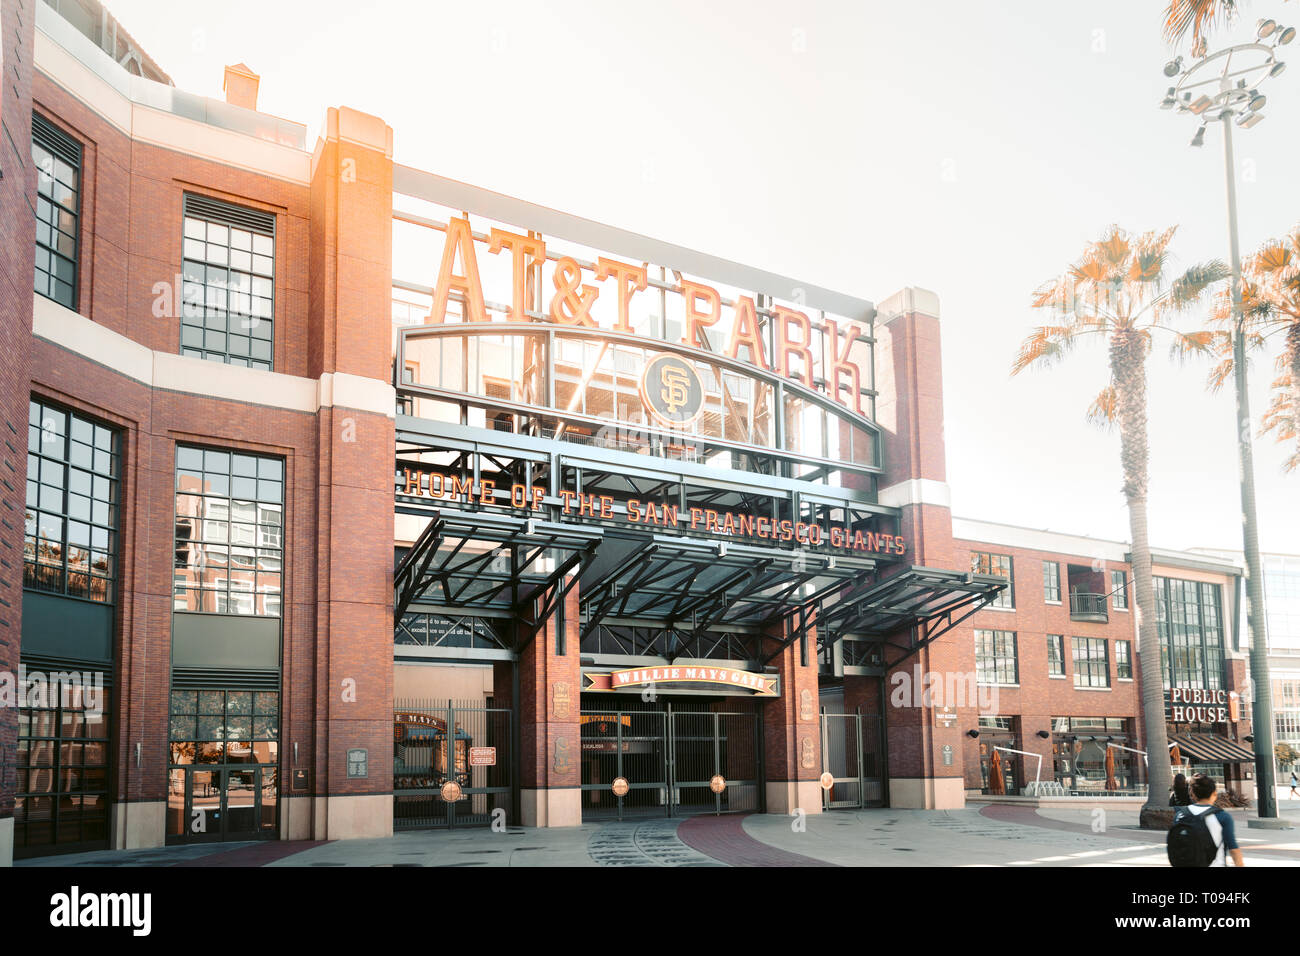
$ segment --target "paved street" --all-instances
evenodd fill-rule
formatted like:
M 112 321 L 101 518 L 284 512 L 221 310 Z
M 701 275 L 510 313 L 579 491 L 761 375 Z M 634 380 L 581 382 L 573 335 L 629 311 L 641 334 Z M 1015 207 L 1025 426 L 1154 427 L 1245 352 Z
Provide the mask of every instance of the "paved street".
M 972 805 L 957 811 L 861 810 L 806 816 L 799 827 L 793 818 L 772 814 L 674 819 L 655 818 L 551 830 L 512 828 L 500 833 L 485 829 L 408 832 L 386 839 L 321 842 L 266 842 L 99 852 L 16 861 L 16 866 L 309 866 L 313 867 L 650 866 L 1166 866 L 1163 835 L 1137 829 L 1137 811 L 1087 807 L 1063 810 L 1001 805 Z M 1235 811 L 1238 839 L 1249 866 L 1300 866 L 1300 800 L 1280 806 L 1283 817 L 1298 825 L 1293 831 L 1249 829 L 1246 811 Z

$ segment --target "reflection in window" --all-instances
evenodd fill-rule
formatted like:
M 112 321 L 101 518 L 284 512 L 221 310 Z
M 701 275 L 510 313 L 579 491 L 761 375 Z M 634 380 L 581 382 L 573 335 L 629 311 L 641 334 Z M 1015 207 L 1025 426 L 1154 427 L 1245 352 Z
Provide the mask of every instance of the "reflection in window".
M 117 517 L 119 458 L 117 433 L 84 417 L 45 402 L 29 401 L 29 420 L 24 549 L 24 587 L 107 603 L 113 602 L 117 540 Z
M 32 157 L 37 176 L 35 272 L 35 292 L 72 309 L 76 309 L 80 178 L 82 153 L 80 144 L 37 114 L 32 115 Z
M 174 610 L 280 617 L 283 567 L 283 509 L 284 461 L 279 458 L 177 445 L 174 592 Z

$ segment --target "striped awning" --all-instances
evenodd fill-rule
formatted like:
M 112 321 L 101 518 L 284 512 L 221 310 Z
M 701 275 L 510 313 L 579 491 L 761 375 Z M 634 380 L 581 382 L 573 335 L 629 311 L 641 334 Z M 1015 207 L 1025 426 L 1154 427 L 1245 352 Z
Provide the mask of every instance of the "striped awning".
M 1255 757 L 1252 751 L 1222 735 L 1199 733 L 1188 733 L 1170 737 L 1170 744 L 1176 744 L 1183 755 L 1194 762 L 1209 763 L 1231 763 L 1254 762 Z

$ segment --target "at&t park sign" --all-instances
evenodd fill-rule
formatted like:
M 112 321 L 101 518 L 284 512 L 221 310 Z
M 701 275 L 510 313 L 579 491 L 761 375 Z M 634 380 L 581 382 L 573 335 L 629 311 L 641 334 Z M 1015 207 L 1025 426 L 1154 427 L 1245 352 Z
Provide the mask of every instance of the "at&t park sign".
M 693 531 L 739 539 L 793 543 L 814 548 L 830 548 L 863 553 L 902 556 L 907 552 L 903 536 L 852 529 L 847 526 L 775 519 L 767 515 L 694 507 L 682 508 L 676 503 L 644 501 L 630 497 L 620 511 L 613 496 L 581 493 L 562 488 L 558 493 L 558 502 L 562 515 L 601 521 L 621 520 L 630 525 Z M 507 502 L 511 508 L 527 512 L 542 510 L 546 502 L 546 488 L 515 483 L 499 489 L 495 481 L 407 467 L 397 476 L 396 493 L 400 496 L 500 506 Z
M 765 310 L 772 320 L 771 352 L 759 326 L 760 309 L 753 296 L 739 295 L 730 306 L 733 321 L 722 354 L 735 361 L 747 349 L 750 363 L 772 373 L 797 380 L 812 390 L 819 372 L 826 385 L 825 396 L 859 414 L 865 414 L 861 406 L 860 370 L 849 355 L 863 331 L 854 321 L 824 318 L 825 355 L 817 355 L 810 317 L 796 309 L 772 303 Z M 544 318 L 559 325 L 605 328 L 615 332 L 637 334 L 630 321 L 631 299 L 651 285 L 647 264 L 632 264 L 601 256 L 592 265 L 566 255 L 556 260 L 549 297 L 543 296 Z M 444 324 L 453 292 L 462 304 L 465 321 L 490 322 L 480 276 L 475 239 L 468 218 L 452 217 L 448 222 L 428 323 Z M 493 227 L 488 235 L 487 254 L 511 256 L 512 289 L 508 319 L 513 322 L 529 322 L 533 275 L 547 259 L 546 243 L 540 236 L 519 234 Z M 706 337 L 707 330 L 723 319 L 723 302 L 717 288 L 682 277 L 664 290 L 681 296 L 683 307 L 682 345 L 714 352 Z M 605 309 L 604 322 L 598 321 L 595 308 L 603 293 L 616 301 L 616 308 Z M 840 388 L 847 383 L 852 406 L 843 401 Z M 585 282 L 589 274 L 596 284 Z

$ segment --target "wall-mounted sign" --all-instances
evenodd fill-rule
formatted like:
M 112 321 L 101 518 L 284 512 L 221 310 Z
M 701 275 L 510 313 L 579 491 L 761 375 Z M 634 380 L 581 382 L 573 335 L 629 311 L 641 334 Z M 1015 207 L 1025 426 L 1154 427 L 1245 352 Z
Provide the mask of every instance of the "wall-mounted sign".
M 347 778 L 368 778 L 368 751 L 363 748 L 352 748 L 347 750 L 346 757 Z
M 295 792 L 302 792 L 308 790 L 308 770 L 304 769 L 293 769 L 291 772 L 291 790 Z
M 496 747 L 471 747 L 469 750 L 469 766 L 496 766 Z
M 1228 692 L 1222 689 L 1176 687 L 1166 692 L 1166 702 L 1170 721 L 1176 723 L 1227 723 L 1230 718 L 1229 699 Z
M 955 723 L 957 719 L 957 714 L 952 708 L 946 707 L 935 710 L 934 717 L 936 726 L 951 728 Z
M 637 668 L 606 672 L 583 672 L 583 691 L 609 691 L 632 690 L 651 684 L 689 684 L 724 685 L 739 690 L 747 690 L 760 697 L 776 697 L 779 693 L 779 679 L 777 675 L 760 674 L 731 668 L 700 665 L 674 665 L 670 666 Z
M 449 301 L 458 300 L 463 321 L 491 322 L 478 266 L 480 242 L 488 255 L 509 254 L 511 267 L 510 306 L 503 317 L 512 322 L 532 322 L 534 286 L 543 274 L 550 275 L 541 318 L 560 325 L 600 328 L 626 334 L 638 334 L 632 323 L 631 299 L 651 286 L 647 265 L 627 263 L 601 256 L 593 263 L 548 253 L 545 240 L 536 234 L 523 235 L 492 227 L 488 235 L 475 237 L 468 218 L 452 216 L 447 223 L 440 264 L 427 323 L 436 325 L 446 323 Z M 866 334 L 855 321 L 825 318 L 815 322 L 804 311 L 773 302 L 762 308 L 752 295 L 737 295 L 724 317 L 722 295 L 711 286 L 678 276 L 673 284 L 656 283 L 665 293 L 681 297 L 670 309 L 680 315 L 680 342 L 690 347 L 721 354 L 798 381 L 812 389 L 817 378 L 827 383 L 826 395 L 861 414 L 861 372 L 853 346 Z M 505 299 L 504 281 L 492 298 Z M 759 324 L 762 316 L 770 318 L 770 330 Z
M 640 395 L 647 410 L 661 423 L 669 427 L 684 427 L 694 422 L 703 411 L 705 394 L 704 386 L 694 364 L 677 355 L 665 353 L 656 356 L 645 365 L 640 383 Z
M 693 507 L 681 508 L 678 503 L 646 501 L 632 497 L 621 504 L 611 495 L 588 494 L 560 488 L 557 503 L 563 515 L 604 521 L 621 520 L 627 524 L 657 529 L 665 528 L 717 535 L 733 539 L 750 539 L 874 554 L 905 556 L 907 543 L 901 535 L 855 529 L 847 525 L 774 519 L 771 515 Z M 472 474 L 450 475 L 437 471 L 405 467 L 395 478 L 395 493 L 400 496 L 492 505 L 530 512 L 541 511 L 546 503 L 546 488 L 516 484 L 501 489 L 493 479 L 475 479 Z
M 941 758 L 943 766 L 952 766 L 954 761 L 954 748 L 950 745 L 944 745 L 941 749 Z

